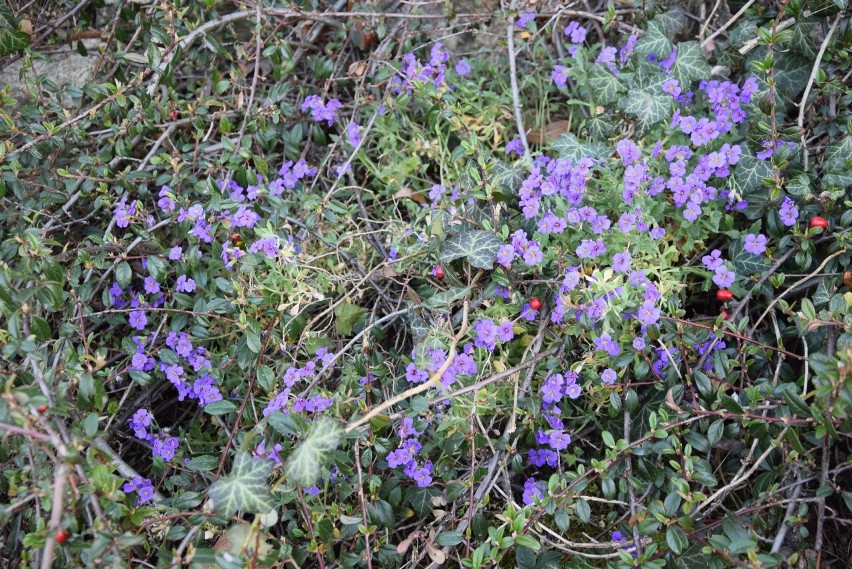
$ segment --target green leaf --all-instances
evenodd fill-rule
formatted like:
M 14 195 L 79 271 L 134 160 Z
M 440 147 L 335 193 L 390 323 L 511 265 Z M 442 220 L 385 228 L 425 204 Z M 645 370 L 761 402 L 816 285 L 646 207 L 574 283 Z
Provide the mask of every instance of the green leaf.
M 668 36 L 664 25 L 652 20 L 648 27 L 647 33 L 637 42 L 635 50 L 639 55 L 645 56 L 652 54 L 660 58 L 666 58 L 672 51 L 673 45 Z
M 187 463 L 187 467 L 193 470 L 204 472 L 213 470 L 218 466 L 220 458 L 210 455 L 204 455 L 200 456 L 194 457 Z
M 786 186 L 786 191 L 791 195 L 798 197 L 803 197 L 811 193 L 811 184 L 809 176 L 803 173 L 790 180 Z
M 833 290 L 829 290 L 829 278 L 822 278 L 812 298 L 813 304 L 818 307 L 828 303 L 831 299 Z
M 686 90 L 689 85 L 692 81 L 709 77 L 710 73 L 710 68 L 701 53 L 700 46 L 697 41 L 680 42 L 677 46 L 677 56 L 671 72 L 672 76 L 678 80 L 682 89 Z
M 465 297 L 470 291 L 470 287 L 452 287 L 449 289 L 436 294 L 423 303 L 425 307 L 434 309 L 445 308 L 452 304 L 454 302 Z
M 208 495 L 213 504 L 214 511 L 228 519 L 239 511 L 249 513 L 266 513 L 272 509 L 274 502 L 267 483 L 267 479 L 274 465 L 274 461 L 257 458 L 246 452 L 237 452 L 229 477 L 221 478 L 210 487 Z
M 825 156 L 823 164 L 823 173 L 822 182 L 824 187 L 835 186 L 847 187 L 852 185 L 852 136 L 848 135 L 828 145 L 825 150 Z
M 526 156 L 524 158 L 515 162 L 510 164 L 499 159 L 495 162 L 491 171 L 491 180 L 497 188 L 508 194 L 514 195 L 517 189 L 525 178 L 531 161 Z
M 221 400 L 212 402 L 204 406 L 204 411 L 211 415 L 223 415 L 235 411 L 237 408 L 235 404 L 227 400 Z
M 673 558 L 674 565 L 678 569 L 691 569 L 711 567 L 711 557 L 703 552 L 703 543 L 696 542 L 680 555 Z
M 686 535 L 678 526 L 669 526 L 666 533 L 666 541 L 672 551 L 677 554 L 680 554 L 685 551 L 689 543 Z
M 672 98 L 668 95 L 651 87 L 655 90 L 637 88 L 631 89 L 629 93 L 618 102 L 619 107 L 631 115 L 635 116 L 639 121 L 641 128 L 646 129 L 670 116 L 672 104 Z
M 18 23 L 14 17 L 6 1 L 7 0 L 0 0 L 0 57 L 4 57 L 17 51 L 22 50 L 29 46 L 30 42 L 30 37 L 27 33 L 20 31 Z
M 444 531 L 436 535 L 435 542 L 440 546 L 445 547 L 458 545 L 464 541 L 464 537 L 462 533 L 458 531 L 451 530 L 449 531 Z
M 303 486 L 312 486 L 320 475 L 320 469 L 322 465 L 336 448 L 343 433 L 342 428 L 338 422 L 324 416 L 319 416 L 313 423 L 308 435 L 290 456 L 285 467 L 285 474 L 290 480 Z
M 343 302 L 336 307 L 334 311 L 336 319 L 336 328 L 339 335 L 346 336 L 350 335 L 354 326 L 360 317 L 368 311 L 360 306 L 351 304 L 347 302 Z
M 765 259 L 765 255 L 756 255 L 746 251 L 742 240 L 735 240 L 729 244 L 729 255 L 731 260 L 734 265 L 734 271 L 738 276 L 747 277 L 756 274 L 762 274 L 770 265 Z
M 613 103 L 618 100 L 625 87 L 619 79 L 608 70 L 598 66 L 592 66 L 588 77 L 589 85 L 593 92 L 595 102 L 601 104 L 608 104 Z
M 591 512 L 590 507 L 588 503 L 585 499 L 579 498 L 576 503 L 576 512 L 580 520 L 585 523 L 589 523 Z
M 438 257 L 442 263 L 448 263 L 460 258 L 466 257 L 471 266 L 483 269 L 492 269 L 499 249 L 503 243 L 493 232 L 474 230 L 460 233 L 442 244 Z
M 606 159 L 611 153 L 607 145 L 599 142 L 585 144 L 580 142 L 576 135 L 572 133 L 563 133 L 552 145 L 553 149 L 559 154 L 561 158 L 569 158 L 574 161 L 582 157 L 590 157 L 598 159 Z
M 128 287 L 131 281 L 132 277 L 132 270 L 130 266 L 127 262 L 123 261 L 117 265 L 115 271 L 117 283 L 123 288 Z
M 745 196 L 748 192 L 763 188 L 763 180 L 772 176 L 772 168 L 768 161 L 763 161 L 758 159 L 752 155 L 744 153 L 737 164 L 735 172 L 734 181 L 741 196 Z
M 811 413 L 810 409 L 800 395 L 789 389 L 785 389 L 781 392 L 784 398 L 793 413 L 798 416 L 804 418 L 811 418 Z
M 541 549 L 541 545 L 536 539 L 531 536 L 524 534 L 516 536 L 515 541 L 517 545 L 526 547 L 531 549 L 537 551 Z

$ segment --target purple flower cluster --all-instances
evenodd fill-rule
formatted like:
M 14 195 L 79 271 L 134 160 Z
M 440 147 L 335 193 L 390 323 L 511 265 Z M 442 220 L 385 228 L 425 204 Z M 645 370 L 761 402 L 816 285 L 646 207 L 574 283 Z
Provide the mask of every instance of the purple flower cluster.
M 432 462 L 427 460 L 421 465 L 417 460 L 416 455 L 423 449 L 421 444 L 416 437 L 422 434 L 413 427 L 413 419 L 406 416 L 396 430 L 402 440 L 398 448 L 387 455 L 386 459 L 390 468 L 394 469 L 403 466 L 403 473 L 413 480 L 421 488 L 430 486 L 433 480 L 431 475 L 433 468 Z
M 336 119 L 336 111 L 342 107 L 342 103 L 337 99 L 331 99 L 325 103 L 322 98 L 317 94 L 307 96 L 301 106 L 302 113 L 310 111 L 312 120 L 316 122 L 326 121 L 330 127 Z
M 503 245 L 498 251 L 496 260 L 502 267 L 510 268 L 515 258 L 519 258 L 526 264 L 530 266 L 539 265 L 544 257 L 540 242 L 528 238 L 525 231 L 520 229 L 511 235 L 512 243 Z
M 153 416 L 145 409 L 143 408 L 138 410 L 129 420 L 129 425 L 133 431 L 136 438 L 148 442 L 152 447 L 152 453 L 154 457 L 160 456 L 165 462 L 169 462 L 174 456 L 176 451 L 179 446 L 179 442 L 177 438 L 162 434 L 156 435 L 148 430 L 152 424 Z
M 471 355 L 474 350 L 474 343 L 468 343 L 463 348 L 462 352 L 457 354 L 449 367 L 441 376 L 442 388 L 447 389 L 452 385 L 460 375 L 473 375 L 478 372 L 478 368 Z M 407 364 L 405 377 L 408 381 L 414 383 L 421 383 L 429 379 L 430 374 L 435 373 L 440 369 L 447 358 L 446 352 L 439 348 L 430 348 L 427 353 L 431 362 L 426 370 L 419 368 L 414 362 Z M 413 360 L 416 356 L 416 351 L 412 355 Z
M 133 492 L 137 493 L 136 505 L 138 506 L 144 503 L 152 502 L 154 499 L 155 493 L 150 479 L 145 479 L 140 476 L 136 476 L 129 482 L 125 483 L 122 487 L 123 492 L 127 494 Z
M 475 347 L 483 347 L 492 352 L 499 343 L 510 342 L 514 337 L 513 324 L 510 320 L 506 320 L 498 325 L 489 319 L 479 319 L 473 325 L 473 329 L 476 335 L 474 342 Z
M 137 199 L 130 204 L 127 203 L 127 196 L 125 195 L 119 200 L 114 209 L 114 217 L 116 226 L 120 228 L 127 228 L 129 225 L 132 218 L 141 208 L 141 204 Z
M 308 414 L 318 414 L 328 409 L 334 403 L 334 399 L 320 394 L 307 397 L 296 396 L 291 398 L 291 390 L 298 382 L 312 379 L 318 371 L 330 365 L 334 359 L 334 354 L 329 353 L 325 347 L 316 351 L 313 359 L 308 361 L 303 367 L 290 366 L 284 374 L 282 381 L 285 387 L 269 402 L 263 412 L 263 416 L 267 417 L 278 410 L 286 414 L 292 412 Z
M 524 484 L 524 488 L 522 498 L 523 504 L 527 506 L 535 504 L 536 500 L 540 500 L 544 498 L 544 493 L 546 490 L 546 486 L 543 481 L 538 481 L 534 478 L 529 478 Z
M 445 82 L 447 68 L 446 64 L 450 60 L 450 55 L 441 42 L 436 42 L 431 48 L 429 61 L 424 64 L 412 53 L 408 53 L 403 56 L 401 71 L 403 77 L 395 77 L 390 80 L 397 94 L 404 92 L 411 95 L 415 86 L 414 81 L 425 82 L 431 81 L 435 88 L 439 89 Z M 469 66 L 462 65 L 460 61 L 456 68 L 459 75 L 465 75 L 469 70 Z

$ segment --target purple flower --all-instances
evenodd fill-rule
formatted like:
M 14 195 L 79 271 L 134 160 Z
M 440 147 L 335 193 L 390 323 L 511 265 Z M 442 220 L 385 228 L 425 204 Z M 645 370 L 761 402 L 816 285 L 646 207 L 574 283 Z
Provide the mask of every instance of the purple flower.
M 147 323 L 147 319 L 146 314 L 144 310 L 136 310 L 129 313 L 128 317 L 129 325 L 133 328 L 139 330 L 144 330 Z
M 567 72 L 567 68 L 560 65 L 556 65 L 551 75 L 553 81 L 557 86 L 562 88 L 566 87 L 568 77 Z
M 414 363 L 409 363 L 406 369 L 406 378 L 409 382 L 414 383 L 422 383 L 428 379 L 428 374 L 426 371 L 418 369 Z
M 594 63 L 605 65 L 613 74 L 617 74 L 618 71 L 614 64 L 615 58 L 617 51 L 615 47 L 605 47 L 600 53 L 596 59 Z
M 715 274 L 713 278 L 714 283 L 721 288 L 728 288 L 735 280 L 736 276 L 734 272 L 729 270 L 724 264 L 715 269 Z
M 610 368 L 606 368 L 601 375 L 601 379 L 604 384 L 611 385 L 615 383 L 617 379 L 617 375 L 615 371 Z
M 525 149 L 522 141 L 520 137 L 516 137 L 506 145 L 505 149 L 505 153 L 508 154 L 511 152 L 515 152 L 517 155 L 522 156 L 525 154 Z
M 186 275 L 182 275 L 177 278 L 176 285 L 176 290 L 180 292 L 191 293 L 196 289 L 196 283 L 192 278 L 188 278 Z
M 633 164 L 638 161 L 641 156 L 641 153 L 637 145 L 632 141 L 628 139 L 622 139 L 617 142 L 615 146 L 617 152 L 626 166 Z
M 455 70 L 458 75 L 463 77 L 470 73 L 471 67 L 469 63 L 464 59 L 462 59 L 457 62 L 455 66 Z
M 643 324 L 647 326 L 651 325 L 657 322 L 661 315 L 660 309 L 656 307 L 653 300 L 645 300 L 640 307 L 636 314 L 636 318 Z
M 522 12 L 516 21 L 515 26 L 519 28 L 526 28 L 530 22 L 535 19 L 535 12 Z
M 631 259 L 630 253 L 625 251 L 621 253 L 617 253 L 613 256 L 612 269 L 617 272 L 625 272 L 630 269 Z
M 755 255 L 761 255 L 766 249 L 767 237 L 762 234 L 749 234 L 745 237 L 743 246 L 744 250 Z
M 779 216 L 783 224 L 789 227 L 795 225 L 798 218 L 799 213 L 794 201 L 786 196 L 779 210 Z
M 331 99 L 326 103 L 317 95 L 311 95 L 306 98 L 301 107 L 302 112 L 311 111 L 311 115 L 314 122 L 320 122 L 325 120 L 330 127 L 336 119 L 336 111 L 342 107 L 342 103 L 336 99 Z
M 662 91 L 676 98 L 681 94 L 681 89 L 679 83 L 677 79 L 672 78 L 667 80 L 663 82 L 662 87 Z
M 507 320 L 500 324 L 497 328 L 497 335 L 501 342 L 507 342 L 512 340 L 514 336 L 513 325 L 511 321 Z
M 723 264 L 723 261 L 721 257 L 721 253 L 718 249 L 714 249 L 710 254 L 702 257 L 702 261 L 705 266 L 708 270 L 714 270 Z
M 597 349 L 602 351 L 606 351 L 610 357 L 616 357 L 621 353 L 621 349 L 617 342 L 614 341 L 608 333 L 604 333 L 594 340 L 594 343 Z
M 515 252 L 514 248 L 510 243 L 505 245 L 501 246 L 498 252 L 496 260 L 499 264 L 505 268 L 509 268 L 514 258 Z
M 158 282 L 151 276 L 147 276 L 144 280 L 144 289 L 146 293 L 151 294 L 156 294 L 160 292 L 160 286 Z
M 549 436 L 548 443 L 554 450 L 558 451 L 563 450 L 569 446 L 572 440 L 571 435 L 562 431 L 554 430 Z
M 539 482 L 534 478 L 530 478 L 525 482 L 522 500 L 525 506 L 534 505 L 537 499 L 540 500 L 544 498 L 544 491 L 546 487 L 543 482 Z
M 361 143 L 360 126 L 353 121 L 348 124 L 346 129 L 348 141 L 353 147 L 357 147 Z
M 579 44 L 585 41 L 587 34 L 586 28 L 576 21 L 570 21 L 563 31 L 565 36 L 570 36 L 571 43 L 575 44 Z
M 182 247 L 176 246 L 170 249 L 168 256 L 169 260 L 180 260 L 182 257 Z
M 633 340 L 632 344 L 634 348 L 635 349 L 639 351 L 644 350 L 646 346 L 646 343 L 643 337 L 637 337 Z

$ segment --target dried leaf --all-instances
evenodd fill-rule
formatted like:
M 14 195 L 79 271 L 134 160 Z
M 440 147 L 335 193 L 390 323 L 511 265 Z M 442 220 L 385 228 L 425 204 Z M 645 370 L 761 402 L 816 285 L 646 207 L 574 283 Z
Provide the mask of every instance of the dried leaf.
M 530 131 L 527 136 L 528 141 L 533 144 L 542 145 L 556 140 L 560 135 L 569 130 L 570 123 L 566 120 L 557 120 L 549 123 L 541 130 L 535 129 Z
M 402 188 L 394 194 L 394 199 L 398 199 L 407 198 L 412 200 L 420 204 L 425 204 L 427 200 L 426 197 L 419 193 L 415 192 L 409 187 Z
M 425 546 L 426 551 L 430 558 L 433 562 L 439 565 L 443 564 L 446 560 L 445 556 L 441 549 L 437 547 L 432 543 L 426 543 Z

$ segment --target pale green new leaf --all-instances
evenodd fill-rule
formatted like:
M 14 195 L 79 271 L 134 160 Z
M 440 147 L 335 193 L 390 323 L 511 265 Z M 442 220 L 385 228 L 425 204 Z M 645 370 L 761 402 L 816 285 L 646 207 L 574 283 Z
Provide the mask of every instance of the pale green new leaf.
M 224 517 L 229 518 L 239 511 L 249 513 L 264 513 L 269 511 L 274 507 L 273 499 L 267 484 L 267 479 L 274 465 L 274 461 L 257 458 L 246 452 L 237 452 L 229 477 L 221 478 L 210 487 L 208 495 L 216 512 Z
M 439 258 L 442 263 L 448 263 L 457 259 L 466 257 L 471 266 L 483 269 L 492 269 L 498 252 L 503 243 L 492 231 L 473 230 L 460 233 L 444 243 L 439 251 Z
M 337 446 L 343 433 L 342 428 L 338 422 L 327 417 L 321 416 L 315 419 L 307 436 L 289 457 L 285 469 L 285 473 L 288 479 L 304 487 L 312 486 L 319 477 L 321 467 L 328 459 Z
M 690 83 L 694 80 L 706 78 L 710 76 L 710 70 L 709 66 L 702 55 L 698 42 L 693 41 L 679 43 L 677 46 L 677 56 L 674 64 L 672 68 L 672 76 L 679 81 L 681 88 L 686 90 Z

